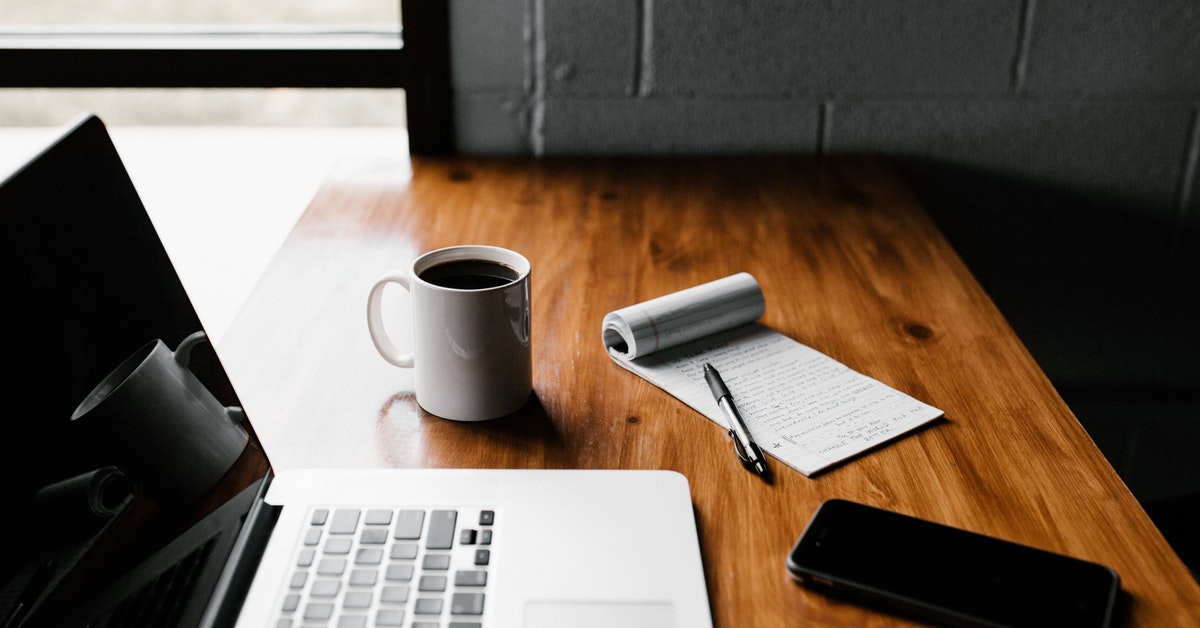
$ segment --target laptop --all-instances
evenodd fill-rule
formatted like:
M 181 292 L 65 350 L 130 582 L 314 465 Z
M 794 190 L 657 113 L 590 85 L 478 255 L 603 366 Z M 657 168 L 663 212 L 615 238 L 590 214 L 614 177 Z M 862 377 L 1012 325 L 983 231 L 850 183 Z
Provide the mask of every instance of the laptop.
M 213 487 L 185 505 L 155 501 L 140 482 L 91 439 L 82 437 L 69 420 L 75 407 L 116 365 L 149 340 L 160 339 L 171 348 L 203 328 L 101 119 L 84 113 L 29 162 L 0 183 L 0 229 L 6 338 L 4 392 L 8 413 L 2 447 L 5 510 L 16 520 L 0 576 L 0 626 L 438 626 L 545 627 L 549 626 L 704 627 L 712 623 L 688 482 L 676 472 L 645 470 L 271 469 L 248 416 L 241 424 L 250 437 L 237 460 Z M 215 350 L 206 344 L 193 351 L 190 368 L 222 405 L 241 406 Z M 190 442 L 179 442 L 177 456 L 188 459 Z

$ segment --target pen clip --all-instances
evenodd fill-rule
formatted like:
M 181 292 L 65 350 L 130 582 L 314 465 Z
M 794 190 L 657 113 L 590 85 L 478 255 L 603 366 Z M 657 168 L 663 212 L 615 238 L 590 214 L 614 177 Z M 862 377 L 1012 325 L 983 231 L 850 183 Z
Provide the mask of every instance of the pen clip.
M 733 429 L 729 429 L 728 434 L 733 443 L 736 455 L 738 456 L 739 460 L 746 464 L 752 464 L 753 460 L 745 449 L 741 441 Z

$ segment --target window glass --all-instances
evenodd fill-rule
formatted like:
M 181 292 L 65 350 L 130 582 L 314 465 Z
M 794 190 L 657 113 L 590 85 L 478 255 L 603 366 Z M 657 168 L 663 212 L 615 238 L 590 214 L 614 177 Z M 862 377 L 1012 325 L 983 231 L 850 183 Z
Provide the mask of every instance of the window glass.
M 30 126 L 58 127 L 84 110 L 96 113 L 110 125 L 127 126 L 216 126 L 401 127 L 406 125 L 404 91 L 399 89 L 55 89 L 0 89 L 0 117 L 3 126 L 17 127 Z
M 399 23 L 400 0 L 299 0 L 268 2 L 257 2 L 245 0 L 206 0 L 202 2 L 177 0 L 0 0 L 0 9 L 6 25 L 85 25 L 224 24 L 259 25 L 334 24 L 367 24 L 393 27 Z
M 399 89 L 45 89 L 8 88 L 0 90 L 0 126 L 59 126 L 84 109 L 98 114 L 110 124 L 134 126 L 173 125 L 340 126 L 405 126 L 404 92 Z M 93 26 L 97 32 L 120 35 L 124 26 L 137 33 L 157 26 L 178 27 L 190 32 L 190 26 L 205 26 L 199 33 L 221 33 L 223 28 L 236 33 L 278 30 L 314 32 L 322 34 L 395 32 L 399 28 L 400 0 L 299 0 L 267 2 L 240 0 L 206 0 L 198 3 L 179 0 L 0 0 L 0 33 L 33 34 L 46 42 L 34 47 L 53 48 L 59 40 L 42 34 L 89 32 Z

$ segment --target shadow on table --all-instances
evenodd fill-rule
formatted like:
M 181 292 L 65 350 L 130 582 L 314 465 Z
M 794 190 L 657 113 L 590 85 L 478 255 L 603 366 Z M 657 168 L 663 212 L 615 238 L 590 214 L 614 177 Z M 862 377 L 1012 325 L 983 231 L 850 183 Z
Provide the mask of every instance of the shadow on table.
M 1190 219 L 1172 208 L 1136 207 L 1076 191 L 950 164 L 918 159 L 900 159 L 899 165 L 918 197 L 1094 440 L 1194 574 L 1200 567 L 1200 459 L 1193 454 L 1200 446 L 1200 215 L 1193 209 Z

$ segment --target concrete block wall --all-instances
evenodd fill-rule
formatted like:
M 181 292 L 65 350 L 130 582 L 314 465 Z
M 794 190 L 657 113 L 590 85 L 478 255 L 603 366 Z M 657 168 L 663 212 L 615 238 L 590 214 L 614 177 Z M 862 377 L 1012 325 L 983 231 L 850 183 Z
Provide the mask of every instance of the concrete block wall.
M 1200 254 L 1181 246 L 1200 225 L 1200 2 L 1189 0 L 911 0 L 884 3 L 863 0 L 451 0 L 452 64 L 458 144 L 464 152 L 518 154 L 661 154 L 877 151 L 923 163 L 944 164 L 1130 210 L 1160 224 L 1163 246 L 1179 263 L 1200 265 Z
M 1193 460 L 1165 469 L 1163 459 L 1129 444 L 1151 440 L 1129 431 L 1173 416 L 1183 438 L 1200 445 L 1200 189 L 1200 0 L 451 0 L 452 66 L 459 148 L 465 152 L 533 155 L 878 152 L 894 156 L 960 252 L 1060 390 L 1132 479 L 1146 478 L 1143 494 L 1161 497 L 1200 489 L 1200 471 Z
M 1198 105 L 1200 101 L 1200 5 L 1194 0 L 911 0 L 883 3 L 867 0 L 490 0 L 452 1 L 453 69 L 460 148 L 469 152 L 530 153 L 679 153 L 874 150 L 941 159 L 1137 205 L 1173 220 L 1195 219 L 1197 202 Z

